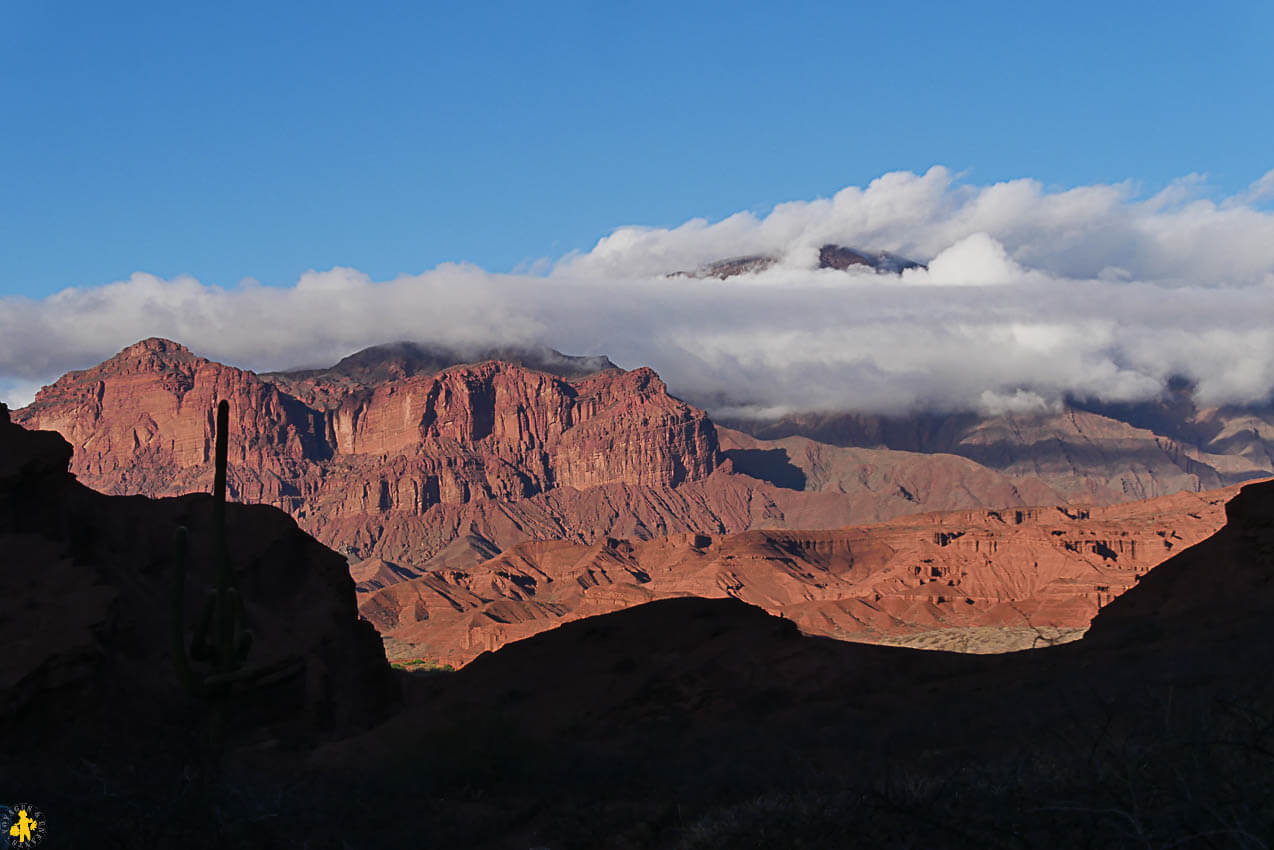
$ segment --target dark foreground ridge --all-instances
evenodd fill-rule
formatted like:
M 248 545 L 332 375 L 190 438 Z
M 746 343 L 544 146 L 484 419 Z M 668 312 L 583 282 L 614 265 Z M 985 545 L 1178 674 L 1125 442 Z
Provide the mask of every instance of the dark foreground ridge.
M 202 765 L 208 705 L 179 686 L 173 652 L 176 528 L 190 529 L 183 602 L 187 624 L 198 618 L 206 589 L 214 584 L 213 498 L 205 493 L 162 499 L 104 496 L 79 484 L 67 471 L 72 447 L 57 433 L 26 430 L 10 422 L 7 409 L 0 405 L 0 647 L 0 735 L 7 791 L 15 777 L 44 777 L 50 790 L 72 784 L 69 765 L 126 764 L 137 770 L 178 759 Z M 226 745 L 308 750 L 324 739 L 350 734 L 382 719 L 398 703 L 399 691 L 374 628 L 357 617 L 353 583 L 344 560 L 300 531 L 288 516 L 270 507 L 233 504 L 227 507 L 227 539 L 247 622 L 255 636 L 251 652 L 255 663 L 267 668 L 287 665 L 287 673 L 257 687 L 232 690 L 227 696 Z
M 429 847 L 1260 847 L 1274 839 L 1274 694 L 1269 626 L 1274 609 L 1274 482 L 1250 485 L 1230 504 L 1226 529 L 1161 566 L 1099 615 L 1088 638 L 1063 647 L 1001 656 L 968 656 L 849 644 L 801 635 L 791 623 L 734 600 L 671 599 L 576 622 L 482 656 L 459 672 L 399 673 L 406 701 L 399 705 L 373 634 L 354 614 L 353 587 L 340 562 L 272 508 L 231 506 L 228 531 L 262 662 L 273 653 L 304 655 L 309 673 L 288 692 L 248 695 L 228 713 L 234 725 L 221 766 L 206 751 L 207 708 L 180 691 L 168 655 L 171 536 L 177 522 L 191 526 L 193 586 L 208 582 L 211 567 L 197 551 L 212 499 L 199 495 L 159 500 L 98 496 L 65 473 L 70 450 L 58 436 L 2 423 L 0 427 L 0 529 L 3 659 L 0 771 L 12 793 L 35 802 L 68 846 Z

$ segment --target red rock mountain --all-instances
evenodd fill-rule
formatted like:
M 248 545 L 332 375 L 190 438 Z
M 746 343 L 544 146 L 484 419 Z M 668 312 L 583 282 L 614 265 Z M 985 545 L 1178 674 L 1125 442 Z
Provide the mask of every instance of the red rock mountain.
M 368 387 L 354 382 L 330 387 L 309 379 L 305 402 L 252 373 L 209 361 L 170 341 L 149 338 L 94 368 L 69 374 L 39 393 L 34 403 L 14 415 L 18 424 L 61 432 L 76 448 L 71 470 L 86 483 L 108 493 L 162 495 L 209 489 L 213 406 L 218 399 L 229 399 L 233 412 L 230 493 L 238 500 L 273 504 L 291 512 L 320 536 L 328 523 L 365 527 L 364 518 L 422 516 L 432 509 L 494 499 L 511 502 L 563 488 L 587 488 L 611 484 L 661 488 L 706 478 L 721 461 L 714 429 L 703 413 L 669 396 L 662 382 L 648 368 L 625 372 L 613 369 L 572 381 L 498 360 L 457 366 L 435 374 L 412 374 Z
M 603 358 L 571 358 L 551 351 L 509 352 L 530 365 L 498 360 L 458 364 L 449 353 L 405 343 L 359 352 L 331 369 L 260 375 L 200 358 L 175 342 L 149 338 L 91 369 L 66 374 L 13 417 L 26 427 L 56 430 L 76 447 L 71 469 L 85 483 L 105 493 L 159 496 L 209 489 L 213 405 L 224 397 L 232 406 L 231 498 L 280 506 L 319 539 L 357 561 L 378 557 L 410 569 L 472 566 L 517 543 L 538 538 L 590 541 L 609 536 L 641 539 L 679 532 L 723 534 L 759 527 L 834 527 L 927 510 L 1056 502 L 1059 496 L 1037 479 L 1013 479 L 958 457 L 764 443 L 731 433 L 724 448 L 705 413 L 670 396 L 661 380 L 647 368 L 622 372 Z
M 63 432 L 77 447 L 73 471 L 105 490 L 166 490 L 180 493 L 204 474 L 211 443 L 210 411 L 217 400 L 228 399 L 236 413 L 231 442 L 239 448 L 234 467 L 252 472 L 242 476 L 235 491 L 242 500 L 273 502 L 310 495 L 314 488 L 305 478 L 314 465 L 334 459 L 356 468 L 362 458 L 414 455 L 413 486 L 400 493 L 368 493 L 367 499 L 413 502 L 418 511 L 437 503 L 461 503 L 483 497 L 517 499 L 559 486 L 585 487 L 608 483 L 666 486 L 707 476 L 718 462 L 715 433 L 704 414 L 669 396 L 663 383 L 648 368 L 627 372 L 613 370 L 573 382 L 499 361 L 459 366 L 435 375 L 413 375 L 369 388 L 355 386 L 325 394 L 325 406 L 311 407 L 254 374 L 197 357 L 181 345 L 148 338 L 92 369 L 70 373 L 38 394 L 33 404 L 15 414 L 15 422 Z

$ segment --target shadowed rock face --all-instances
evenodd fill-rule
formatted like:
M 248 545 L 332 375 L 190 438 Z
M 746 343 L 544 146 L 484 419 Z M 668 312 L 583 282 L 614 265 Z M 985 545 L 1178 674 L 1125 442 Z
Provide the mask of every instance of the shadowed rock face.
M 1218 641 L 1237 632 L 1257 633 L 1269 629 L 1270 613 L 1274 608 L 1274 480 L 1247 485 L 1225 505 L 1226 525 L 1203 543 L 1181 552 L 1142 579 L 1135 591 L 1116 600 L 1096 617 L 1088 640 L 1095 645 L 1115 645 L 1129 641 L 1153 641 L 1161 643 L 1196 643 L 1203 640 Z
M 921 413 L 899 416 L 838 412 L 792 414 L 774 421 L 739 421 L 730 424 L 758 439 L 773 441 L 808 439 L 836 447 L 883 449 L 961 456 L 1014 480 L 1034 479 L 1047 485 L 1060 499 L 1099 504 L 1158 497 L 1182 490 L 1213 489 L 1274 474 L 1274 413 L 1267 409 L 1203 410 L 1181 403 L 1166 405 L 1070 407 L 1064 410 L 984 416 L 973 413 Z
M 0 638 L 0 732 L 8 746 L 53 747 L 92 758 L 95 752 L 136 746 L 142 741 L 183 751 L 196 747 L 206 728 L 207 707 L 179 687 L 173 660 L 174 531 L 179 524 L 191 529 L 185 602 L 187 624 L 196 619 L 214 575 L 211 553 L 212 497 L 203 493 L 159 500 L 105 496 L 78 484 L 67 471 L 72 447 L 56 433 L 27 430 L 8 421 L 7 410 L 0 420 Z M 345 561 L 299 530 L 290 518 L 270 507 L 230 505 L 227 512 L 228 543 L 249 626 L 256 635 L 249 662 L 266 665 L 299 655 L 304 671 L 277 684 L 234 697 L 229 704 L 230 741 L 273 740 L 298 744 L 362 728 L 383 717 L 396 702 L 397 691 L 375 630 L 359 618 Z
M 845 270 L 856 266 L 871 269 L 878 272 L 897 273 L 907 269 L 924 268 L 922 264 L 886 251 L 864 252 L 832 244 L 825 244 L 820 249 L 818 267 Z
M 1068 740 L 1061 731 L 1081 730 L 1085 746 L 1096 748 L 1110 728 L 1164 730 L 1175 718 L 1143 714 L 1159 693 L 1174 687 L 1186 723 L 1190 692 L 1242 689 L 1270 696 L 1266 671 L 1271 645 L 1265 637 L 1274 603 L 1274 481 L 1248 485 L 1227 504 L 1227 525 L 1151 572 L 1098 614 L 1088 635 L 1073 643 L 1037 652 L 975 657 L 846 643 L 801 635 L 795 624 L 734 599 L 675 598 L 638 605 L 621 612 L 583 619 L 484 654 L 443 684 L 427 686 L 432 696 L 415 715 L 403 715 L 371 736 L 332 746 L 320 758 L 339 764 L 390 753 L 415 738 L 437 734 L 449 717 L 480 725 L 485 715 L 562 746 L 607 746 L 643 758 L 656 747 L 670 754 L 684 748 L 708 751 L 727 740 L 789 748 L 796 758 L 824 759 L 834 771 L 866 770 L 865 759 L 920 752 L 939 757 L 939 773 L 948 777 L 962 750 L 983 753 L 1057 745 Z
M 566 355 L 544 346 L 511 347 L 462 351 L 426 344 L 404 341 L 367 348 L 347 357 L 331 368 L 285 371 L 261 374 L 261 378 L 274 384 L 293 396 L 319 408 L 335 393 L 370 389 L 383 382 L 416 376 L 432 376 L 454 366 L 497 360 L 516 363 L 528 369 L 570 380 L 578 379 L 606 371 L 618 371 L 618 367 L 605 356 L 587 357 Z

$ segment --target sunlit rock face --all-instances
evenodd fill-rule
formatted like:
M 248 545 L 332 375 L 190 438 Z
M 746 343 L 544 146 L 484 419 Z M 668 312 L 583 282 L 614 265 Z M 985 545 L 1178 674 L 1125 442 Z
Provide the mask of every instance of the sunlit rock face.
M 437 371 L 391 359 L 402 354 L 392 348 L 390 368 L 376 369 L 362 359 L 346 370 L 261 376 L 202 358 L 172 341 L 148 338 L 92 369 L 67 374 L 13 416 L 20 425 L 60 432 L 75 448 L 70 470 L 84 483 L 105 493 L 157 496 L 211 489 L 212 410 L 219 399 L 229 400 L 232 412 L 230 492 L 235 500 L 275 505 L 289 512 L 318 537 L 340 543 L 332 524 L 385 524 L 385 517 L 421 516 L 436 507 L 492 500 L 514 501 L 561 489 L 619 485 L 666 488 L 707 478 L 721 462 L 716 433 L 706 414 L 670 396 L 663 382 L 648 368 L 622 372 L 603 358 L 542 358 L 528 367 L 504 359 L 453 365 Z M 571 380 L 545 369 L 576 375 Z

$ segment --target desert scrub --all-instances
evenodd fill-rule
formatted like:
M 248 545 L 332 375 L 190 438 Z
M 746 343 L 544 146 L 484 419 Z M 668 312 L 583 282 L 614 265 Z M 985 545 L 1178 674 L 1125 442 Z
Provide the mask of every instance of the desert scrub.
M 423 658 L 415 658 L 408 660 L 401 660 L 390 663 L 393 669 L 414 673 L 425 673 L 429 674 L 454 672 L 455 668 L 451 665 Z

